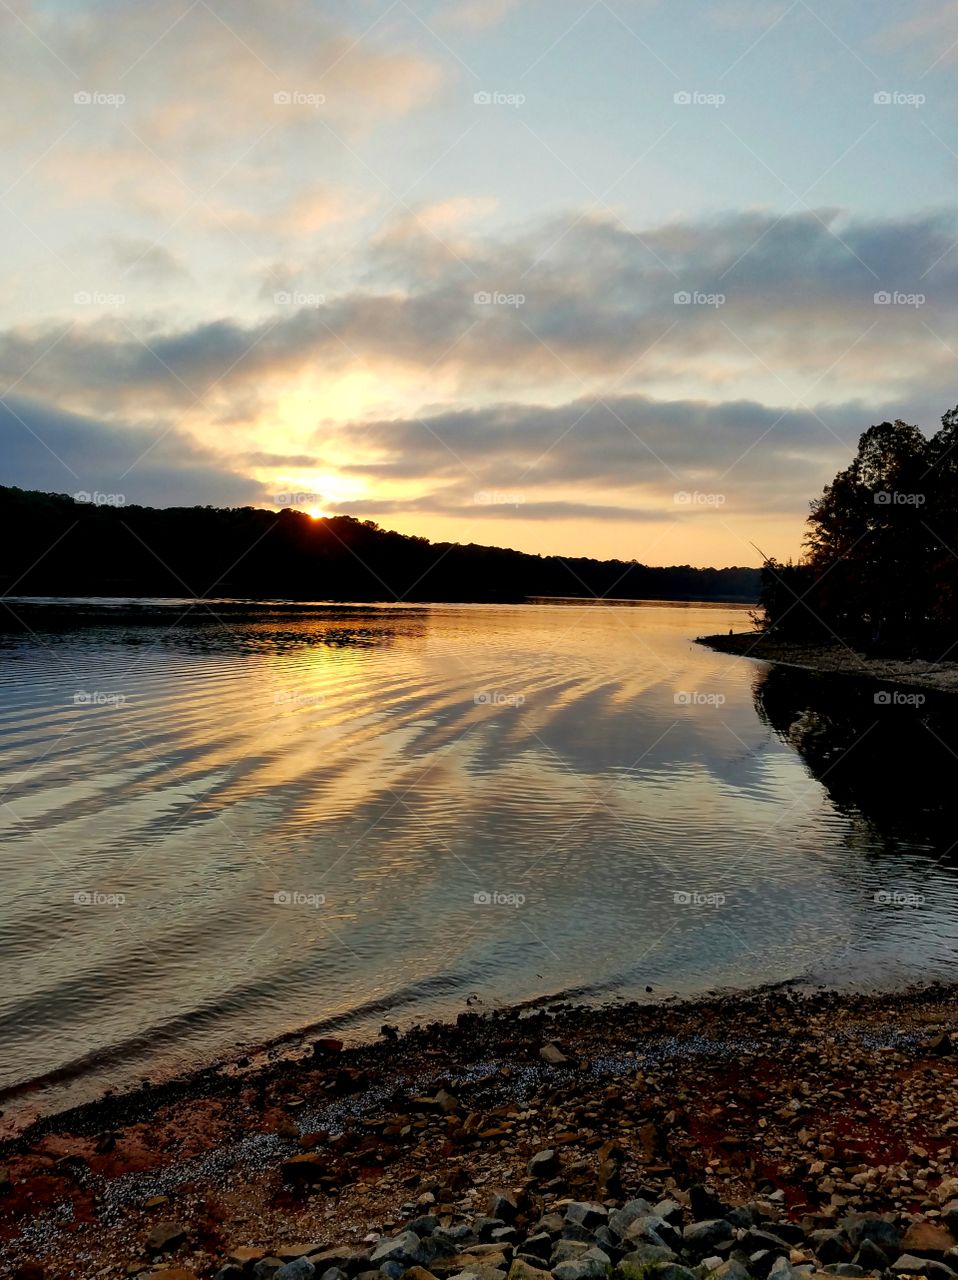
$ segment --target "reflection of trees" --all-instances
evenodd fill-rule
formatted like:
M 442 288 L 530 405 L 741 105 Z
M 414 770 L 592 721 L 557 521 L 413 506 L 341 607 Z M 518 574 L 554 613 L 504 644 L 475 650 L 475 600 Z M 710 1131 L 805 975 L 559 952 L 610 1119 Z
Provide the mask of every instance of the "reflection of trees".
M 307 607 L 276 609 L 214 601 L 210 605 L 176 602 L 139 607 L 98 606 L 94 601 L 71 605 L 17 601 L 16 615 L 6 630 L 0 629 L 0 648 L 33 647 L 37 633 L 43 636 L 44 644 L 56 639 L 95 645 L 107 644 L 195 652 L 257 652 L 273 654 L 317 646 L 325 648 L 378 648 L 392 645 L 404 638 L 425 636 L 431 621 L 428 609 L 311 609 Z
M 894 693 L 876 684 L 840 676 L 829 677 L 785 667 L 772 667 L 760 677 L 753 692 L 758 715 L 794 748 L 843 813 L 864 818 L 882 841 L 901 841 L 943 853 L 958 841 L 958 788 L 953 784 L 958 770 L 958 724 L 955 701 L 947 695 L 927 693 L 923 706 L 876 702 L 876 695 Z M 900 690 L 907 695 L 919 690 Z

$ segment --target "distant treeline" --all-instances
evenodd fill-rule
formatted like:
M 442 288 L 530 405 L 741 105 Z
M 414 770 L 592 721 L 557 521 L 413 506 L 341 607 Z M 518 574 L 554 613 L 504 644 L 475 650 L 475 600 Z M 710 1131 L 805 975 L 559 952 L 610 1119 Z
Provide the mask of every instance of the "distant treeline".
M 758 599 L 758 568 L 697 569 L 689 566 L 657 568 L 630 561 L 546 557 L 474 544 L 438 543 L 381 529 L 375 523 L 341 515 L 316 520 L 300 511 L 205 507 L 159 509 L 78 502 L 69 497 L 0 486 L 0 595 L 206 596 L 375 601 L 520 601 L 529 596 L 613 596 L 626 599 L 717 600 L 752 602 Z
M 944 414 L 941 429 L 929 439 L 915 426 L 899 420 L 873 426 L 861 436 L 855 457 L 811 504 L 804 558 L 797 564 L 782 564 L 770 559 L 764 564 L 759 622 L 785 639 L 820 642 L 843 642 L 875 651 L 955 657 L 954 646 L 958 641 L 958 407 Z

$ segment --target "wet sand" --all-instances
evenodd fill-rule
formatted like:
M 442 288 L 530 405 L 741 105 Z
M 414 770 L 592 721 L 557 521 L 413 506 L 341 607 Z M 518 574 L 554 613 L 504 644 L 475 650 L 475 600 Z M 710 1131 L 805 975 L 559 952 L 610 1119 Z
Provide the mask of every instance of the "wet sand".
M 721 652 L 758 659 L 830 674 L 843 674 L 880 681 L 890 685 L 904 685 L 944 692 L 958 691 L 958 662 L 945 660 L 934 662 L 918 658 L 873 657 L 840 643 L 829 645 L 802 644 L 771 639 L 763 632 L 753 631 L 744 633 L 710 635 L 697 638 L 697 643 Z

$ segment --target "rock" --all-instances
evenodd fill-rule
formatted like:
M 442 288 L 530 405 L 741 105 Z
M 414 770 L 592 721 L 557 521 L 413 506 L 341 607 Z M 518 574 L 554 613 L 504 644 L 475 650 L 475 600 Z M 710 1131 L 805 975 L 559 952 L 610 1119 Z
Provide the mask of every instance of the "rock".
M 918 1220 L 910 1225 L 901 1240 L 902 1252 L 913 1255 L 931 1257 L 939 1257 L 956 1245 L 955 1238 L 947 1227 L 931 1221 Z
M 940 1262 L 903 1253 L 896 1260 L 889 1269 L 892 1275 L 919 1276 L 926 1276 L 930 1280 L 947 1280 L 956 1274 L 951 1268 Z
M 730 1259 L 723 1262 L 711 1272 L 712 1280 L 748 1280 L 748 1272 L 741 1262 L 735 1259 Z M 788 1280 L 785 1276 L 780 1280 Z
M 592 1246 L 589 1242 L 563 1239 L 555 1243 L 550 1256 L 550 1266 L 553 1268 L 560 1263 L 571 1260 L 577 1260 L 586 1254 Z
M 489 1239 L 491 1243 L 499 1245 L 512 1245 L 517 1243 L 520 1238 L 520 1233 L 514 1226 L 504 1225 L 494 1229 L 489 1234 Z
M 336 1269 L 344 1272 L 349 1276 L 354 1276 L 370 1267 L 370 1251 L 346 1247 L 329 1249 L 320 1247 L 308 1255 L 316 1270 L 318 1276 L 323 1276 L 329 1269 Z
M 370 1264 L 381 1269 L 385 1262 L 399 1262 L 404 1266 L 417 1265 L 421 1257 L 421 1240 L 415 1233 L 407 1230 L 401 1233 L 396 1237 L 383 1239 L 374 1249 L 370 1257 Z
M 895 1222 L 888 1215 L 868 1214 L 849 1215 L 841 1221 L 841 1228 L 845 1232 L 854 1248 L 859 1248 L 867 1241 L 879 1247 L 888 1261 L 898 1257 L 902 1251 L 900 1232 Z
M 314 1264 L 306 1257 L 300 1257 L 283 1265 L 274 1275 L 274 1280 L 312 1280 L 317 1274 Z
M 808 1243 L 822 1264 L 850 1261 L 854 1251 L 851 1241 L 843 1229 L 832 1229 L 826 1228 L 812 1231 L 808 1237 Z
M 825 1266 L 824 1270 L 826 1274 L 847 1277 L 861 1277 L 865 1274 L 863 1269 L 853 1263 L 832 1263 Z
M 642 1242 L 666 1247 L 677 1251 L 681 1248 L 683 1236 L 681 1232 L 663 1219 L 651 1214 L 643 1217 L 636 1218 L 629 1227 L 624 1238 L 630 1248 Z
M 147 1275 L 146 1280 L 197 1280 L 195 1273 L 183 1268 L 175 1267 L 152 1272 Z
M 727 1207 L 715 1196 L 700 1184 L 693 1184 L 689 1189 L 689 1206 L 693 1221 L 708 1220 L 723 1217 L 727 1211 Z
M 327 1161 L 324 1157 L 314 1152 L 307 1152 L 287 1158 L 280 1166 L 280 1175 L 283 1183 L 290 1186 L 299 1187 L 315 1185 L 328 1171 Z
M 422 1239 L 425 1237 L 431 1237 L 436 1230 L 440 1226 L 439 1219 L 435 1216 L 430 1214 L 426 1214 L 412 1220 L 407 1225 L 407 1229 L 413 1231 Z
M 768 1222 L 761 1229 L 765 1234 L 778 1238 L 790 1245 L 803 1245 L 805 1241 L 805 1232 L 799 1224 L 785 1220 Z
M 947 1228 L 958 1234 L 958 1199 L 948 1201 L 942 1205 L 941 1212 L 941 1220 Z
M 672 1198 L 662 1200 L 653 1207 L 651 1212 L 667 1221 L 672 1225 L 680 1228 L 684 1220 L 684 1211 L 680 1203 Z
M 743 1249 L 750 1254 L 760 1250 L 772 1252 L 773 1257 L 788 1255 L 789 1250 L 789 1244 L 775 1233 L 772 1229 L 766 1230 L 752 1227 L 746 1232 L 741 1242 Z
M 556 1280 L 601 1280 L 606 1276 L 611 1264 L 610 1256 L 598 1248 L 591 1248 L 578 1258 L 562 1262 L 552 1267 L 552 1273 Z
M 583 1242 L 588 1245 L 593 1242 L 594 1234 L 591 1230 L 586 1228 L 575 1222 L 564 1222 L 562 1230 L 562 1238 Z
M 495 1188 L 488 1193 L 486 1201 L 486 1208 L 489 1215 L 506 1223 L 513 1223 L 519 1211 L 518 1199 L 509 1189 Z
M 853 1259 L 854 1264 L 860 1267 L 866 1272 L 883 1270 L 887 1267 L 889 1258 L 882 1248 L 872 1240 L 866 1238 L 862 1243 Z
M 267 1256 L 256 1262 L 253 1268 L 253 1274 L 257 1280 L 271 1280 L 275 1273 L 284 1265 L 281 1259 L 273 1256 Z
M 552 1237 L 547 1232 L 537 1232 L 525 1240 L 521 1247 L 522 1253 L 539 1259 L 543 1262 L 547 1262 L 551 1254 L 553 1243 Z
M 549 1270 L 539 1269 L 517 1259 L 512 1262 L 508 1275 L 508 1280 L 552 1280 Z
M 490 1242 L 492 1232 L 507 1225 L 501 1219 L 488 1217 L 480 1215 L 473 1220 L 473 1232 L 478 1236 L 480 1241 L 486 1243 Z
M 553 1236 L 558 1236 L 561 1232 L 565 1224 L 563 1219 L 559 1214 L 552 1213 L 543 1216 L 536 1225 L 536 1230 L 547 1232 Z
M 314 1058 L 323 1058 L 336 1055 L 342 1052 L 344 1047 L 344 1043 L 338 1039 L 330 1037 L 326 1037 L 313 1042 L 312 1051 Z
M 713 1250 L 724 1241 L 732 1239 L 735 1231 L 725 1218 L 715 1218 L 693 1223 L 683 1229 L 682 1237 L 685 1247 L 696 1257 L 702 1257 Z
M 793 1280 L 796 1275 L 795 1269 L 787 1257 L 780 1256 L 775 1258 L 769 1270 L 769 1280 Z
M 621 1238 L 625 1236 L 630 1226 L 639 1218 L 654 1216 L 651 1204 L 643 1199 L 634 1199 L 629 1201 L 621 1208 L 612 1210 L 608 1217 L 608 1226 L 613 1233 Z
M 459 1100 L 445 1089 L 439 1089 L 435 1097 L 435 1102 L 444 1113 L 449 1114 L 456 1112 L 459 1108 Z
M 567 1206 L 565 1215 L 566 1221 L 575 1223 L 589 1230 L 594 1230 L 608 1221 L 609 1211 L 602 1205 L 591 1202 L 583 1202 L 573 1201 Z
M 544 1149 L 533 1156 L 528 1163 L 527 1170 L 529 1176 L 537 1180 L 548 1180 L 556 1175 L 559 1167 L 558 1160 L 555 1150 L 551 1149 Z
M 725 1216 L 726 1220 L 730 1222 L 735 1228 L 740 1228 L 747 1229 L 755 1224 L 756 1219 L 752 1210 L 748 1205 L 733 1207 Z
M 187 1238 L 187 1230 L 179 1224 L 167 1221 L 156 1224 L 151 1230 L 145 1242 L 145 1248 L 148 1254 L 157 1254 L 173 1250 L 185 1242 Z
M 436 1280 L 436 1277 L 428 1270 L 420 1266 L 412 1266 L 405 1271 L 405 1280 Z
M 676 1255 L 669 1249 L 651 1245 L 642 1245 L 620 1259 L 617 1270 L 626 1280 L 643 1280 L 649 1273 L 652 1268 L 666 1265 L 676 1260 Z
M 551 1065 L 560 1065 L 567 1064 L 570 1060 L 555 1044 L 550 1042 L 544 1045 L 540 1049 L 540 1057 L 547 1063 Z
M 665 1265 L 662 1269 L 655 1272 L 655 1280 L 699 1280 L 695 1272 L 686 1267 L 676 1263 Z
M 320 1276 L 320 1280 L 349 1280 L 345 1272 L 335 1267 L 331 1267 L 324 1272 L 320 1272 L 317 1267 L 316 1274 Z
M 265 1256 L 265 1250 L 261 1248 L 241 1246 L 232 1250 L 227 1256 L 227 1261 L 243 1269 L 251 1269 L 253 1265 Z

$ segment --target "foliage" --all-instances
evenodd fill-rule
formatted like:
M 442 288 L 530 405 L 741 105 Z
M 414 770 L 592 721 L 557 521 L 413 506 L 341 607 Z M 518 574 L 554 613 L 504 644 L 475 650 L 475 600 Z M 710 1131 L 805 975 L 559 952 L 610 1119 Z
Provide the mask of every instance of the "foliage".
M 70 497 L 0 487 L 0 592 L 7 595 L 192 596 L 374 601 L 518 601 L 534 595 L 620 598 L 756 600 L 760 573 L 751 568 L 699 569 L 688 566 L 657 568 L 629 561 L 530 555 L 513 550 L 470 544 L 438 543 L 381 529 L 374 522 L 339 516 L 317 519 L 293 510 L 200 507 L 161 509 L 81 503 Z

